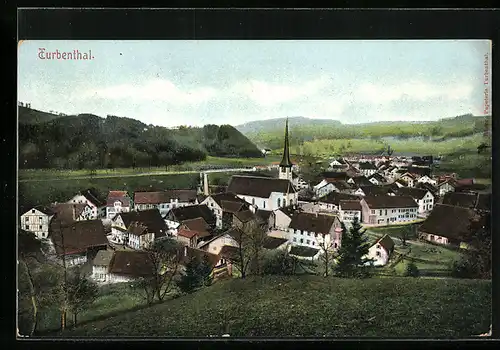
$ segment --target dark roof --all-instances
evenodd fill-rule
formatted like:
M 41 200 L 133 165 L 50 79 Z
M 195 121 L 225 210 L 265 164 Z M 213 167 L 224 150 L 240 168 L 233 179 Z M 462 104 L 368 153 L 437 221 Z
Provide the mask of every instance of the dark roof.
M 321 178 L 325 179 L 329 179 L 330 181 L 337 180 L 347 180 L 350 176 L 345 171 L 341 172 L 334 172 L 326 171 L 321 173 Z
M 212 194 L 225 193 L 227 190 L 227 186 L 221 185 L 209 185 L 209 193 Z M 200 203 L 203 200 L 199 200 Z M 207 197 L 203 198 L 204 199 Z
M 432 193 L 433 195 L 437 195 L 438 193 L 438 189 L 433 185 L 429 183 L 423 182 L 416 182 L 418 183 L 414 186 L 417 188 L 423 189 L 428 191 Z
M 108 242 L 103 225 L 101 220 L 94 220 L 78 221 L 68 225 L 63 224 L 60 220 L 52 220 L 50 227 L 50 237 L 54 245 L 56 251 L 58 255 L 64 255 L 84 252 L 88 249 L 93 247 L 104 246 L 108 244 Z
M 203 194 L 198 194 L 197 197 L 199 203 L 203 202 L 208 196 Z
M 341 200 L 340 203 L 340 208 L 343 210 L 347 210 L 360 211 L 362 210 L 360 202 L 360 200 Z
M 484 192 L 489 190 L 489 186 L 484 184 L 469 184 L 467 185 L 457 185 L 459 186 L 455 188 L 455 192 Z
M 369 186 L 373 185 L 366 176 L 362 175 L 364 176 L 360 176 L 353 178 L 354 182 L 357 186 L 364 186 L 369 185 Z
M 444 195 L 442 202 L 442 204 L 449 205 L 457 206 L 471 209 L 475 207 L 477 199 L 477 195 L 473 194 L 464 193 L 456 192 L 449 192 Z
M 403 185 L 404 186 L 408 186 L 408 185 L 407 181 L 401 178 L 398 179 L 394 182 L 397 182 Z
M 492 201 L 491 194 L 478 194 L 478 197 L 476 203 L 475 209 L 479 210 L 490 211 L 491 211 Z
M 426 166 L 423 167 L 419 166 L 409 166 L 408 169 L 409 172 L 422 176 L 425 175 L 430 176 L 431 172 L 431 171 L 430 167 Z
M 109 267 L 114 254 L 114 251 L 104 250 L 99 250 L 96 255 L 93 261 L 93 265 L 96 266 L 104 266 L 108 268 Z
M 328 234 L 335 222 L 336 216 L 330 215 L 319 214 L 303 212 L 292 214 L 292 219 L 289 225 L 290 228 L 298 230 L 312 232 L 317 233 Z
M 338 206 L 342 200 L 359 200 L 359 196 L 341 193 L 335 192 L 331 192 L 325 196 L 320 199 L 319 198 L 319 202 L 331 204 L 334 204 Z
M 383 186 L 371 185 L 369 186 L 360 186 L 360 188 L 366 196 L 384 196 L 390 193 L 394 193 L 390 186 Z
M 254 214 L 252 211 L 248 210 L 243 210 L 245 211 L 241 211 L 234 213 L 234 217 L 235 215 L 241 222 L 245 223 L 255 218 Z
M 268 236 L 265 240 L 263 244 L 263 247 L 267 249 L 275 249 L 284 244 L 288 241 L 288 240 L 284 238 L 280 238 Z
M 289 253 L 292 255 L 303 257 L 314 257 L 319 251 L 319 249 L 316 249 L 304 246 L 300 246 L 296 245 L 297 246 L 292 246 Z
M 397 194 L 401 196 L 409 196 L 413 198 L 418 200 L 423 199 L 426 194 L 427 194 L 428 190 L 416 188 L 404 187 L 400 187 L 402 188 L 397 189 Z
M 50 216 L 55 214 L 55 213 L 52 207 L 48 206 L 40 205 L 39 206 L 33 207 L 33 208 L 28 211 L 30 211 L 33 209 L 35 209 L 45 214 Z
M 395 245 L 394 241 L 393 241 L 389 235 L 385 234 L 383 237 L 378 240 L 375 244 L 380 244 L 386 251 L 390 253 L 393 249 Z
M 367 204 L 370 209 L 395 208 L 411 208 L 418 207 L 418 205 L 412 197 L 408 196 L 388 196 L 390 195 L 382 196 L 365 196 L 363 199 Z
M 114 252 L 113 257 L 110 264 L 109 272 L 113 274 L 125 275 L 133 277 L 144 277 L 152 275 L 154 272 L 154 266 L 149 256 L 149 252 L 139 251 L 132 251 L 118 250 Z
M 353 189 L 353 186 L 345 181 L 343 180 L 339 181 L 336 181 L 334 184 L 334 185 L 337 189 L 341 191 L 344 190 L 348 190 Z
M 145 227 L 149 233 L 154 233 L 158 237 L 162 237 L 166 230 L 166 224 L 157 208 L 153 209 L 138 211 L 134 211 L 116 214 L 121 217 L 124 223 L 127 228 L 133 226 L 135 231 L 132 231 L 132 233 L 139 233 L 141 225 Z
M 387 179 L 385 177 L 378 173 L 375 173 L 371 175 L 370 178 L 373 178 L 380 182 L 387 182 Z
M 55 214 L 57 219 L 61 220 L 64 224 L 69 224 L 75 221 L 75 219 L 79 217 L 87 206 L 87 204 L 74 203 L 59 203 L 52 205 L 51 209 Z M 73 218 L 73 207 L 74 209 L 74 216 Z
M 241 176 L 233 175 L 228 186 L 228 191 L 231 192 L 242 195 L 247 195 L 262 198 L 269 198 L 272 192 L 287 193 L 295 193 L 296 190 L 290 181 L 286 179 L 267 178 L 263 177 L 245 176 Z
M 277 210 L 279 210 L 289 217 L 292 217 L 293 214 L 300 212 L 302 212 L 302 210 L 299 206 L 293 205 L 292 206 L 282 207 Z
M 175 208 L 170 210 L 169 213 L 175 217 L 175 219 L 181 222 L 185 220 L 194 219 L 200 217 L 204 219 L 209 225 L 215 222 L 216 218 L 212 211 L 205 205 L 193 205 L 191 206 L 187 206 Z
M 279 165 L 282 167 L 292 167 L 292 163 L 290 159 L 289 150 L 289 145 L 288 126 L 288 118 L 286 119 L 285 130 L 285 134 L 284 145 L 283 156 L 281 161 Z
M 98 207 L 101 207 L 106 205 L 106 199 L 104 199 L 98 191 L 94 188 L 90 188 L 80 191 L 80 194 L 86 198 L 89 201 Z
M 359 169 L 366 170 L 372 170 L 370 169 L 376 170 L 377 168 L 375 164 L 371 162 L 360 162 L 359 165 Z
M 272 211 L 257 209 L 255 214 L 256 214 L 257 218 L 258 217 L 263 221 L 268 221 L 272 213 Z
M 238 247 L 228 245 L 224 245 L 221 249 L 219 253 L 220 256 L 223 257 L 230 259 L 233 258 L 233 259 L 238 257 L 239 249 Z
M 123 206 L 130 206 L 130 202 L 131 200 L 127 192 L 128 191 L 109 191 L 107 198 L 107 206 L 113 206 L 116 201 L 120 201 L 121 202 Z
M 194 203 L 197 198 L 196 190 L 186 189 L 174 189 L 176 190 L 158 191 L 134 192 L 134 200 L 135 204 L 153 204 L 168 203 L 172 200 L 176 199 L 180 202 L 190 202 Z
M 460 240 L 461 236 L 468 233 L 470 221 L 474 214 L 472 210 L 466 208 L 455 206 L 439 204 L 436 204 L 427 218 L 419 228 L 419 231 L 424 233 L 437 235 L 448 238 L 455 241 Z
M 197 232 L 195 231 L 188 230 L 188 229 L 181 228 L 177 231 L 177 235 L 183 237 L 189 238 L 190 239 L 196 236 L 197 236 Z
M 193 189 L 173 189 L 171 190 L 167 190 L 166 192 L 170 200 L 171 199 L 176 199 L 180 202 L 187 203 L 193 203 L 196 201 L 197 197 L 197 191 Z
M 182 225 L 183 225 L 188 229 L 192 231 L 196 231 L 199 237 L 205 237 L 210 236 L 210 227 L 208 223 L 201 217 L 197 217 L 199 218 L 190 219 L 182 221 Z

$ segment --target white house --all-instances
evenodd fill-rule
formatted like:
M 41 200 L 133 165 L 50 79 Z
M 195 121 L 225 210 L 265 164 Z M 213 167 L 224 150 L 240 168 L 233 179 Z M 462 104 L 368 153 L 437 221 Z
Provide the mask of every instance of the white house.
M 114 218 L 117 214 L 129 212 L 133 209 L 133 205 L 132 201 L 130 197 L 126 191 L 109 191 L 107 199 L 106 208 L 106 218 L 110 220 Z
M 255 207 L 256 209 L 273 210 L 298 203 L 298 192 L 295 188 L 290 180 L 286 179 L 281 179 L 252 176 L 239 176 L 234 175 L 231 179 L 228 186 L 227 191 L 233 193 Z
M 418 213 L 422 215 L 428 214 L 433 208 L 435 199 L 433 194 L 429 191 L 424 189 L 404 187 L 398 189 L 398 195 L 405 196 L 409 196 L 413 198 L 418 204 L 419 208 Z
M 154 271 L 154 266 L 147 252 L 141 251 L 135 251 L 117 250 L 117 251 L 112 252 L 111 258 L 109 252 L 101 253 L 94 260 L 92 278 L 98 282 L 103 283 L 113 283 L 130 282 L 142 277 L 148 277 L 153 275 Z
M 407 184 L 407 187 L 414 187 L 417 181 L 417 177 L 413 174 L 407 172 L 402 175 L 401 175 L 400 179 L 404 180 Z
M 382 196 L 366 196 L 361 200 L 362 212 L 362 220 L 364 224 L 373 225 L 379 225 L 383 226 L 388 225 L 396 225 L 417 220 L 418 203 L 411 197 L 407 196 Z
M 450 192 L 454 192 L 456 187 L 456 181 L 452 179 L 449 179 L 437 185 L 438 189 L 439 196 L 443 196 L 447 193 Z
M 292 172 L 292 183 L 298 191 L 299 190 L 309 188 L 309 184 L 304 180 L 299 175 L 294 172 Z
M 55 213 L 54 213 L 53 209 L 46 207 L 42 206 L 38 206 L 33 208 L 21 215 L 21 228 L 27 231 L 31 232 L 35 234 L 37 238 L 42 239 L 48 237 L 49 229 L 49 224 Z
M 198 204 L 197 195 L 196 190 L 184 189 L 178 189 L 174 190 L 149 192 L 134 192 L 134 210 L 144 210 L 156 208 L 159 209 L 161 215 L 164 216 L 168 213 L 168 211 L 174 208 Z
M 168 232 L 168 228 L 158 209 L 150 209 L 150 210 L 126 212 L 117 214 L 111 221 L 111 234 L 110 241 L 119 244 L 126 244 L 132 248 L 139 249 L 156 239 L 166 236 Z
M 361 173 L 365 176 L 368 177 L 374 174 L 377 170 L 377 168 L 375 164 L 371 162 L 360 162 L 358 167 L 360 172 Z
M 372 259 L 373 266 L 383 266 L 387 264 L 394 249 L 394 242 L 391 237 L 386 234 L 381 238 L 376 241 L 369 249 L 369 251 L 366 257 Z
M 323 179 L 320 183 L 314 186 L 313 189 L 314 192 L 316 197 L 319 198 L 323 197 L 334 191 L 335 191 L 335 187 L 333 183 L 325 179 Z
M 355 218 L 357 218 L 358 222 L 362 222 L 362 208 L 359 200 L 340 200 L 339 205 L 339 217 L 342 222 L 347 226 L 351 225 Z
M 100 250 L 96 255 L 93 261 L 92 272 L 91 278 L 95 281 L 99 283 L 109 283 L 110 281 L 109 274 L 109 270 L 110 264 L 114 254 L 114 251 L 108 250 Z
M 71 203 L 59 203 L 57 204 L 53 203 L 51 208 L 57 218 L 65 223 L 71 223 L 76 221 L 91 220 L 96 220 L 95 215 L 93 209 L 89 204 Z
M 374 185 L 382 185 L 387 183 L 388 182 L 386 178 L 385 180 L 385 177 L 378 173 L 374 173 L 367 179 Z
M 292 219 L 290 223 L 288 231 L 289 233 L 288 239 L 292 246 L 303 246 L 315 249 L 324 250 L 324 249 L 335 250 L 339 248 L 341 243 L 341 235 L 342 233 L 340 220 L 337 216 L 300 212 L 292 215 Z
M 214 254 L 218 255 L 224 246 L 228 246 L 239 247 L 238 242 L 235 238 L 237 234 L 237 228 L 232 228 L 224 233 L 215 237 L 199 246 L 198 248 L 208 252 Z
M 90 220 L 100 219 L 106 217 L 106 202 L 95 189 L 90 188 L 85 190 L 81 191 L 66 203 L 79 204 L 86 204 L 91 208 L 91 213 L 89 214 Z
M 387 195 L 392 196 L 395 194 L 393 189 L 389 186 L 386 185 L 382 186 L 378 186 L 373 185 L 369 186 L 360 186 L 354 193 L 354 195 L 359 196 L 369 196 L 382 195 L 386 196 Z
M 435 186 L 437 185 L 437 181 L 431 178 L 427 175 L 422 175 L 417 181 L 417 182 L 422 183 L 427 183 L 432 185 Z

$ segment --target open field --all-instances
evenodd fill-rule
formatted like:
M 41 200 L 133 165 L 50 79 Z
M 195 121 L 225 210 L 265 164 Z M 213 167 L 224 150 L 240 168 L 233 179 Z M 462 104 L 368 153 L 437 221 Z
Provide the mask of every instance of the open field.
M 278 156 L 268 156 L 265 158 L 235 158 L 209 157 L 205 161 L 195 162 L 191 162 L 179 165 L 173 165 L 166 167 L 154 167 L 103 169 L 96 169 L 92 177 L 109 176 L 127 176 L 144 174 L 149 175 L 155 175 L 155 173 L 163 174 L 166 172 L 174 173 L 179 172 L 200 171 L 207 166 L 235 168 L 269 164 L 280 159 Z M 49 179 L 56 178 L 61 179 L 70 178 L 91 177 L 91 171 L 88 169 L 75 170 L 41 169 L 19 169 L 19 180 L 28 180 Z
M 227 333 L 234 337 L 262 336 L 267 337 L 296 337 L 301 336 L 324 337 L 404 337 L 467 338 L 487 331 L 491 322 L 491 281 L 450 279 L 378 278 L 363 280 L 354 280 L 301 275 L 289 277 L 274 276 L 270 277 L 254 277 L 221 281 L 200 291 L 152 307 L 130 312 L 87 324 L 65 332 L 62 336 L 96 337 L 103 336 L 199 337 L 218 336 Z

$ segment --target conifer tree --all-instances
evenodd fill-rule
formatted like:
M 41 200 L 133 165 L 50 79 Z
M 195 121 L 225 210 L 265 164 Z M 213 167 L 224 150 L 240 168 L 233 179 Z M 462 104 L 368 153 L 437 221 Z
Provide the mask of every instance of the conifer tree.
M 335 274 L 341 277 L 356 278 L 369 277 L 370 273 L 370 269 L 369 268 L 374 259 L 366 258 L 370 246 L 365 235 L 366 230 L 362 230 L 362 226 L 356 217 L 348 230 L 342 222 L 342 237 L 341 246 L 338 253 L 337 263 L 335 267 Z

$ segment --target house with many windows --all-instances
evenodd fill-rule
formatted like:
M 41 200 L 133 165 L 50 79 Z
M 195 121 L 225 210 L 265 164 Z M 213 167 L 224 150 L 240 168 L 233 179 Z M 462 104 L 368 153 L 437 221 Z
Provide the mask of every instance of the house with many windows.
M 228 225 L 225 226 L 231 226 L 232 218 L 232 214 L 250 209 L 250 204 L 243 199 L 239 197 L 234 193 L 228 192 L 222 193 L 212 194 L 205 198 L 201 203 L 202 205 L 206 205 L 214 214 L 216 218 L 216 228 L 223 228 L 223 221 Z M 225 221 L 224 218 L 228 218 Z
M 174 208 L 198 204 L 198 202 L 196 190 L 183 189 L 177 190 L 142 192 L 134 192 L 134 206 L 135 210 L 144 210 L 157 208 L 162 216 L 166 215 L 168 211 Z
M 103 198 L 101 196 L 97 190 L 93 188 L 89 188 L 81 191 L 67 202 L 73 204 L 87 204 L 91 208 L 91 212 L 90 219 L 93 220 L 107 217 L 106 216 L 106 200 Z
M 106 204 L 106 218 L 110 220 L 114 218 L 117 214 L 122 213 L 130 212 L 133 208 L 133 204 L 132 200 L 129 195 L 126 191 L 109 191 Z
M 377 170 L 377 168 L 375 164 L 374 163 L 365 161 L 366 162 L 360 162 L 358 167 L 361 174 L 362 174 L 367 177 L 368 177 L 374 174 Z
M 370 225 L 396 225 L 417 220 L 418 204 L 412 197 L 408 196 L 366 196 L 361 200 L 362 214 L 362 223 Z
M 397 194 L 401 196 L 409 196 L 413 198 L 417 202 L 419 206 L 418 213 L 421 215 L 425 215 L 429 213 L 433 209 L 435 202 L 434 195 L 430 191 L 423 189 L 404 187 L 397 189 Z
M 350 226 L 356 218 L 360 223 L 362 220 L 362 209 L 359 198 L 356 200 L 340 200 L 339 205 L 339 218 L 346 226 Z
M 27 231 L 31 232 L 35 234 L 37 238 L 42 239 L 48 237 L 49 229 L 49 224 L 55 213 L 52 208 L 44 206 L 38 206 L 29 210 L 21 215 L 21 228 Z

